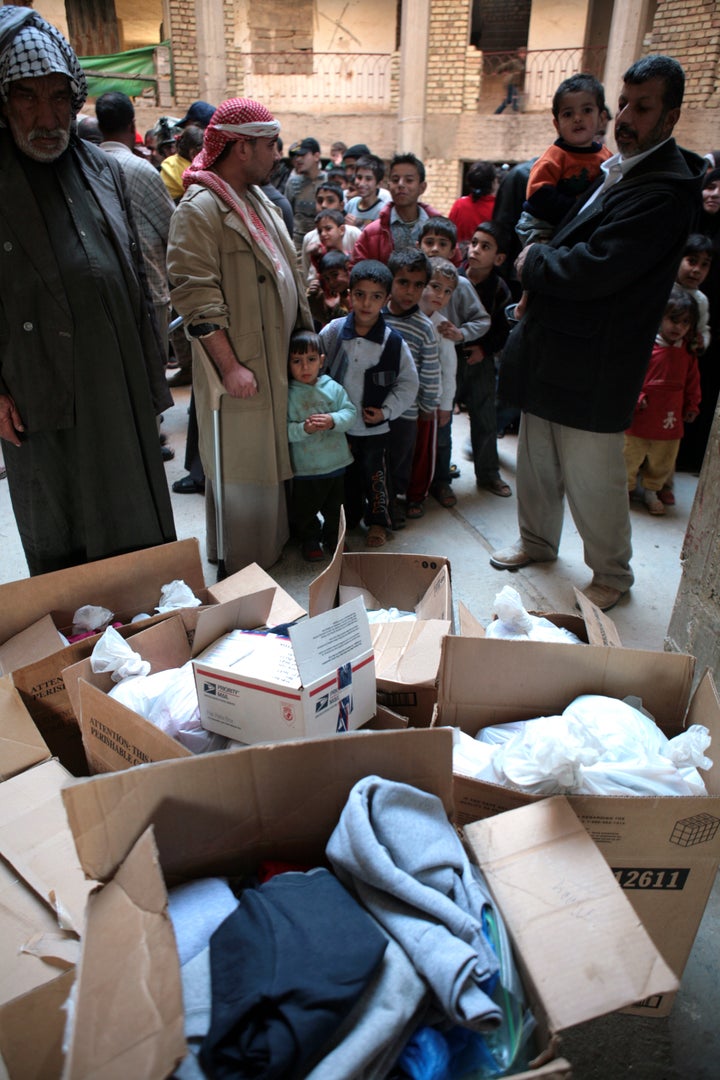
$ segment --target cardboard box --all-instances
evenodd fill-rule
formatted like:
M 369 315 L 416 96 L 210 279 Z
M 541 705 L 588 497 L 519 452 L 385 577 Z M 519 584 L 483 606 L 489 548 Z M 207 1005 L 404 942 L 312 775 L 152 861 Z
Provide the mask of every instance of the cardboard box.
M 289 628 L 290 644 L 285 650 L 286 655 L 262 677 L 251 674 L 259 660 L 252 660 L 243 673 L 208 662 L 201 655 L 193 661 L 202 724 L 206 729 L 248 744 L 328 735 L 357 729 L 374 715 L 376 707 L 375 669 L 368 622 L 362 600 L 357 599 Z
M 361 596 L 368 610 L 395 608 L 416 613 L 418 621 L 371 624 L 371 635 L 375 658 L 378 703 L 406 716 L 412 726 L 429 726 L 437 697 L 436 682 L 440 659 L 440 648 L 443 637 L 452 631 L 453 613 L 449 560 L 441 556 L 406 554 L 387 552 L 343 552 L 345 530 L 342 522 L 338 545 L 330 565 L 309 585 L 309 612 L 311 616 L 324 612 L 357 596 Z
M 189 539 L 14 582 L 0 586 L 0 672 L 12 672 L 13 681 L 54 755 L 76 776 L 88 773 L 74 712 L 63 682 L 62 671 L 91 654 L 97 635 L 63 648 L 57 629 L 68 630 L 77 607 L 90 602 L 111 609 L 120 621 L 128 621 L 139 612 L 147 612 L 152 618 L 120 629 L 124 638 L 168 616 L 154 613 L 162 586 L 176 579 L 184 581 L 205 605 L 213 605 L 242 594 L 270 588 L 274 594 L 268 618 L 273 624 L 301 618 L 306 612 L 255 563 L 220 583 L 206 588 L 197 540 Z M 191 641 L 199 608 L 194 608 L 185 611 L 187 631 Z
M 530 611 L 529 614 L 544 617 L 556 626 L 569 631 L 576 635 L 583 643 L 615 647 L 623 647 L 614 621 L 588 600 L 582 592 L 574 587 L 574 591 L 580 614 L 556 612 L 548 612 Z M 458 603 L 458 618 L 461 636 L 486 637 L 485 628 L 470 612 L 464 604 Z
M 204 875 L 249 872 L 268 857 L 312 865 L 322 862 L 325 846 L 355 782 L 371 774 L 417 786 L 438 796 L 452 814 L 451 737 L 448 731 L 408 730 L 275 745 L 158 764 L 73 783 L 62 795 L 85 873 L 108 883 L 89 902 L 75 997 L 76 1018 L 63 1077 L 141 1075 L 147 1080 L 167 1077 L 184 1050 L 178 960 L 165 909 L 165 885 Z M 641 994 L 672 989 L 676 983 L 565 800 L 560 798 L 485 822 L 468 831 L 469 844 L 487 870 L 489 882 L 522 949 L 526 984 L 539 1024 L 540 1060 L 554 1056 L 557 1030 L 614 1009 Z M 556 1058 L 521 1077 L 568 1077 L 567 1062 Z M 33 1005 L 33 994 L 14 1010 L 15 1029 L 20 1029 Z M 0 1049 L 5 1054 L 8 1029 L 5 1010 L 0 1009 Z M 539 932 L 533 936 L 527 915 L 530 902 Z M 527 879 L 537 883 L 536 901 L 528 898 Z
M 543 715 L 559 714 L 578 694 L 595 693 L 619 698 L 637 694 L 669 738 L 697 722 L 710 729 L 714 748 L 720 747 L 720 708 L 710 674 L 705 675 L 693 695 L 694 658 L 685 655 L 591 646 L 574 649 L 570 663 L 566 645 L 451 637 L 444 641 L 435 724 L 456 726 L 472 736 L 485 726 Z M 682 976 L 720 861 L 720 761 L 703 776 L 709 793 L 708 797 L 658 797 L 569 796 L 571 806 L 599 848 L 664 957 L 678 976 Z M 461 825 L 543 799 L 457 774 L 454 783 L 457 822 Z M 672 1006 L 672 995 L 657 995 L 638 1003 L 631 1011 L 644 1016 L 666 1016 Z

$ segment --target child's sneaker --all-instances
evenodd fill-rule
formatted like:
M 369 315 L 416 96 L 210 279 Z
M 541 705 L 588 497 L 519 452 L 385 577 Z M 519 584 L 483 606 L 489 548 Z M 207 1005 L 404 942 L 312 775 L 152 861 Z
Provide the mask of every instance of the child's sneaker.
M 665 507 L 661 501 L 656 491 L 648 491 L 646 490 L 644 494 L 644 503 L 651 515 L 656 516 L 661 516 L 665 514 Z

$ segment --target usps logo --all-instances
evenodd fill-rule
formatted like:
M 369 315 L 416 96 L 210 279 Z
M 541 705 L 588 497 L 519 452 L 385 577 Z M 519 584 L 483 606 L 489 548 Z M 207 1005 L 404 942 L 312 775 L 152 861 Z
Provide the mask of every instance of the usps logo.
M 321 712 L 327 709 L 329 705 L 329 694 L 325 694 L 318 699 L 315 706 L 315 710 L 316 714 Z
M 211 696 L 216 696 L 217 692 L 217 684 L 209 682 L 203 682 L 203 690 L 204 694 Z
M 286 723 L 291 724 L 294 722 L 294 711 L 292 706 L 288 704 L 284 704 L 282 707 L 282 716 Z

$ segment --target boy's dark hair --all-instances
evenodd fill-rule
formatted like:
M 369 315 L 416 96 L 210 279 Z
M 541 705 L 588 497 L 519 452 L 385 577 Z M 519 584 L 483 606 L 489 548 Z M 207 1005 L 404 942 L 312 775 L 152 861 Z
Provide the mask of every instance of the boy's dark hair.
M 393 157 L 390 163 L 390 173 L 396 165 L 407 164 L 414 166 L 416 168 L 420 182 L 424 182 L 426 178 L 426 173 L 424 163 L 412 153 L 396 154 Z
M 623 75 L 623 82 L 630 85 L 640 85 L 652 79 L 657 78 L 661 79 L 664 85 L 662 98 L 665 111 L 681 107 L 684 95 L 685 77 L 683 69 L 675 59 L 664 55 L 654 54 L 641 58 L 630 66 Z
M 694 297 L 684 289 L 676 284 L 672 288 L 662 316 L 687 314 L 690 318 L 690 329 L 685 342 L 688 346 L 692 345 L 696 337 L 699 314 L 698 306 Z
M 714 256 L 714 247 L 712 239 L 704 234 L 698 233 L 689 234 L 683 253 L 683 257 L 691 255 L 707 254 L 712 257 Z
M 430 279 L 432 272 L 429 258 L 424 252 L 416 248 L 409 248 L 400 250 L 394 250 L 389 257 L 387 265 L 394 279 L 401 270 L 425 272 L 427 285 Z
M 345 181 L 345 171 L 342 167 L 336 166 L 331 166 L 326 171 L 327 181 L 319 186 L 316 190 L 321 190 L 322 188 L 337 187 L 342 192 L 342 186 L 335 181 Z
M 373 154 L 363 155 L 355 161 L 355 171 L 361 168 L 371 171 L 379 184 L 382 180 L 384 176 L 385 170 L 384 164 L 381 158 Z
M 423 223 L 420 234 L 420 242 L 426 235 L 438 235 L 450 241 L 454 247 L 457 242 L 457 229 L 454 223 L 450 219 L 440 216 L 433 216 Z
M 330 208 L 319 211 L 315 216 L 315 224 L 318 226 L 323 219 L 329 219 L 338 226 L 343 226 L 345 222 L 344 212 Z
M 496 170 L 494 164 L 489 161 L 475 161 L 470 167 L 467 174 L 466 181 L 472 200 L 476 201 L 483 196 L 491 193 L 496 179 Z
M 350 276 L 350 287 L 351 291 L 361 280 L 368 280 L 383 287 L 388 295 L 392 287 L 393 275 L 387 266 L 377 260 L 360 260 L 352 269 Z
M 507 232 L 498 222 L 489 221 L 480 223 L 473 229 L 473 237 L 478 232 L 483 232 L 492 237 L 496 242 L 498 254 L 507 254 L 509 245 L 509 240 Z
M 294 332 L 291 336 L 289 346 L 289 355 L 294 353 L 302 355 L 312 352 L 317 352 L 321 357 L 323 353 L 322 344 L 319 337 L 315 332 L 303 329 Z
M 441 277 L 452 282 L 454 289 L 457 285 L 459 277 L 457 268 L 448 260 L 440 256 L 432 256 L 429 260 L 433 277 Z
M 114 91 L 108 91 L 100 96 L 95 103 L 95 111 L 98 123 L 103 135 L 113 134 L 126 130 L 132 123 L 135 118 L 135 110 L 131 100 L 125 93 Z
M 346 268 L 349 262 L 349 256 L 344 252 L 332 250 L 322 256 L 318 265 L 320 275 L 336 269 Z
M 344 194 L 342 188 L 337 184 L 325 181 L 317 186 L 315 193 L 316 197 L 319 192 L 323 191 L 331 193 L 337 196 L 342 206 L 344 203 Z
M 558 87 L 553 96 L 552 103 L 552 114 L 557 120 L 562 102 L 562 98 L 567 94 L 581 92 L 586 92 L 594 94 L 598 108 L 601 112 L 606 109 L 604 88 L 597 78 L 589 74 L 579 73 L 571 76 L 564 80 Z
M 176 143 L 176 152 L 182 157 L 188 160 L 192 160 L 202 147 L 204 135 L 203 129 L 197 125 L 189 124 L 183 130 Z

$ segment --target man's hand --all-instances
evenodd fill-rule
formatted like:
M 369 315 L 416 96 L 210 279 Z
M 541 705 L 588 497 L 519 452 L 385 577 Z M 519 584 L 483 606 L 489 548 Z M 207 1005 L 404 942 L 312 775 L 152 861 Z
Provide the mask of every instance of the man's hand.
M 532 243 L 526 246 L 519 254 L 515 262 L 515 270 L 518 278 L 521 278 L 522 271 L 529 251 L 535 245 Z
M 450 421 L 452 416 L 452 410 L 444 410 L 438 409 L 437 412 L 438 426 L 443 427 L 447 425 Z
M 18 411 L 12 398 L 8 395 L 4 395 L 0 394 L 0 438 L 4 439 L 17 447 L 21 447 L 21 442 L 19 434 L 24 432 L 24 428 Z
M 252 371 L 236 362 L 222 377 L 223 386 L 229 395 L 236 398 L 250 398 L 258 393 L 257 381 Z
M 465 361 L 468 366 L 473 366 L 483 361 L 485 357 L 484 351 L 481 345 L 475 344 L 468 347 L 465 351 Z

